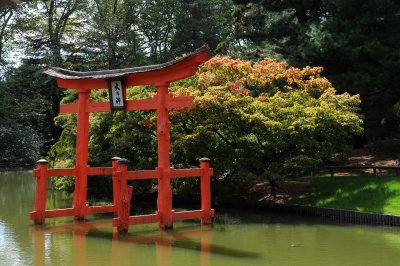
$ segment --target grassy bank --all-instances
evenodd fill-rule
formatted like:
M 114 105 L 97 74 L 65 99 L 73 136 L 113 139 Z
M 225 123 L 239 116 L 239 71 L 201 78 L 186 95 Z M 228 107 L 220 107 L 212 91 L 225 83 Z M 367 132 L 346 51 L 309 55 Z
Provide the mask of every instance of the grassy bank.
M 310 182 L 310 189 L 303 194 L 289 202 L 290 203 L 322 207 L 327 207 L 388 214 L 400 215 L 400 176 L 371 176 L 363 175 L 361 176 L 336 176 L 332 178 L 329 176 L 323 176 L 311 178 L 304 178 L 301 180 Z

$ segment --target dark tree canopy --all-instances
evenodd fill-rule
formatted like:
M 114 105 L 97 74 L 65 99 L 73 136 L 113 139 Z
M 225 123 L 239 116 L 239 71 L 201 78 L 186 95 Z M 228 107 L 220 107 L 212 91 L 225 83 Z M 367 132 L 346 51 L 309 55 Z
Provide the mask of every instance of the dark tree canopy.
M 236 0 L 235 20 L 236 36 L 238 40 L 249 42 L 244 51 L 247 56 L 256 59 L 263 53 L 287 59 L 291 64 L 299 66 L 312 65 L 324 66 L 324 72 L 340 92 L 346 91 L 360 94 L 362 101 L 362 112 L 365 116 L 365 125 L 367 135 L 372 138 L 390 136 L 398 131 L 399 118 L 395 114 L 398 110 L 398 103 L 400 99 L 400 87 L 398 71 L 400 64 L 399 44 L 400 40 L 400 2 L 392 0 L 375 1 L 371 0 L 313 0 L 301 1 L 279 0 L 260 0 L 250 1 Z

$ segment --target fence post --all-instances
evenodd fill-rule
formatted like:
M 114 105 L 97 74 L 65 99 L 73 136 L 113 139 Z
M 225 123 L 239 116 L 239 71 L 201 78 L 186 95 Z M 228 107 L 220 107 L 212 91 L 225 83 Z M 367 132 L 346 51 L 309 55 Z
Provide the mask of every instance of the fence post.
M 201 209 L 203 214 L 202 216 L 201 223 L 204 224 L 208 224 L 212 223 L 213 212 L 211 208 L 211 195 L 210 180 L 212 168 L 211 170 L 210 165 L 210 159 L 206 158 L 201 158 L 200 160 L 199 158 L 200 166 L 201 170 L 202 168 L 201 185 Z
M 119 193 L 120 187 L 119 181 L 116 173 L 118 168 L 118 160 L 122 159 L 119 157 L 114 157 L 110 160 L 112 160 L 112 173 L 113 191 L 113 200 L 114 210 L 114 214 L 117 214 L 118 212 Z
M 121 159 L 117 161 L 118 163 L 118 169 L 120 188 L 119 192 L 118 215 L 118 219 L 117 217 L 118 223 L 117 228 L 119 234 L 126 234 L 128 231 L 129 222 L 130 206 L 131 199 L 132 195 L 133 187 L 127 185 L 127 171 L 129 160 L 125 159 Z
M 34 224 L 40 224 L 44 223 L 45 218 L 46 202 L 47 183 L 48 161 L 44 159 L 40 159 L 37 163 L 37 167 L 34 171 L 34 175 L 36 178 L 36 187 L 35 202 L 34 211 L 30 213 L 30 219 L 34 220 Z

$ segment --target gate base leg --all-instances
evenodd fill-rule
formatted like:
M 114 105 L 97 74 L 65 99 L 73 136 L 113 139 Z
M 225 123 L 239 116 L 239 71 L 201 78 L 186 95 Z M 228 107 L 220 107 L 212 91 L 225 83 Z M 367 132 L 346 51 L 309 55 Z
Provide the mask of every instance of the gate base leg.
M 117 228 L 119 234 L 122 235 L 126 235 L 128 232 L 129 223 L 130 209 L 130 205 L 133 191 L 133 187 L 132 186 L 128 186 L 126 187 L 126 191 L 122 196 L 120 203 L 119 220 L 119 224 Z
M 163 231 L 168 231 L 173 229 L 173 223 L 169 224 L 163 225 L 160 225 L 160 229 L 165 230 Z

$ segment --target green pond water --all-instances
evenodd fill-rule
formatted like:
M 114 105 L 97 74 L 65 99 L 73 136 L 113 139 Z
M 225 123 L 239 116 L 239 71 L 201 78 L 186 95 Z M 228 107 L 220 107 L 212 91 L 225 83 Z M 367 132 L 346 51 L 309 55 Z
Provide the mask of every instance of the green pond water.
M 89 216 L 86 222 L 75 222 L 70 217 L 51 219 L 47 219 L 45 226 L 34 226 L 28 218 L 28 214 L 33 208 L 35 185 L 31 172 L 1 172 L 0 177 L 0 265 L 159 265 L 186 265 L 217 266 L 253 265 L 400 265 L 400 228 L 363 226 L 334 223 L 327 220 L 266 212 L 216 209 L 215 223 L 212 227 L 202 226 L 196 221 L 176 222 L 173 230 L 167 232 L 159 231 L 156 224 L 152 224 L 130 227 L 128 237 L 119 237 L 113 233 L 110 215 Z M 49 191 L 48 196 L 47 208 L 70 207 L 71 197 L 64 193 Z

